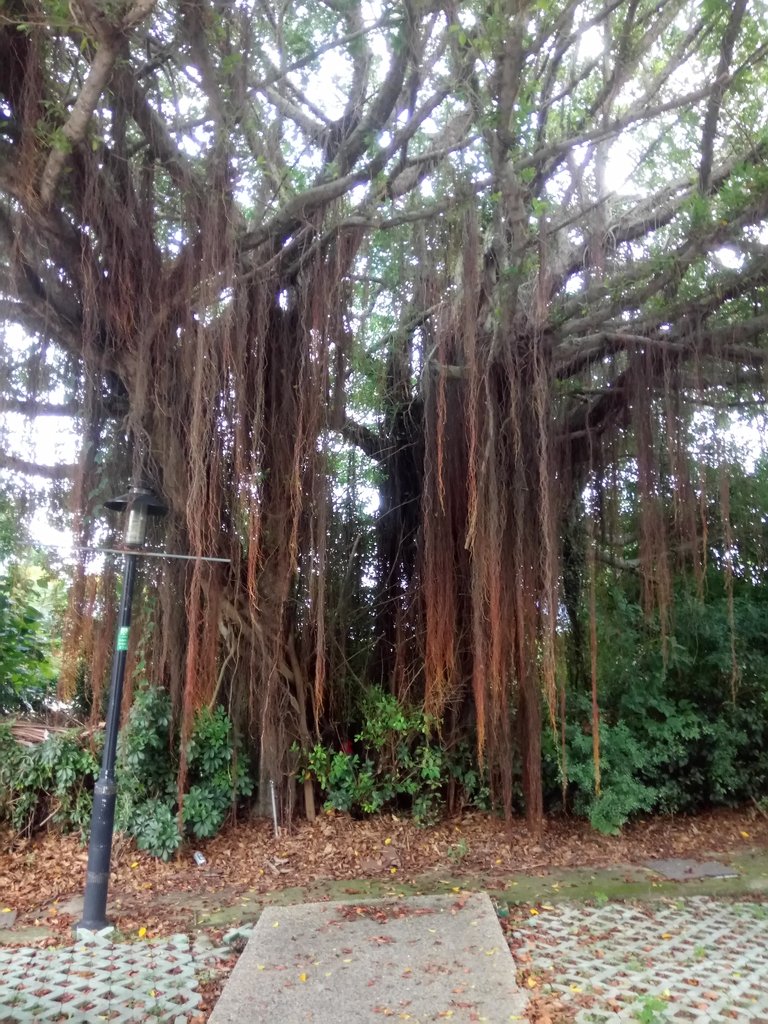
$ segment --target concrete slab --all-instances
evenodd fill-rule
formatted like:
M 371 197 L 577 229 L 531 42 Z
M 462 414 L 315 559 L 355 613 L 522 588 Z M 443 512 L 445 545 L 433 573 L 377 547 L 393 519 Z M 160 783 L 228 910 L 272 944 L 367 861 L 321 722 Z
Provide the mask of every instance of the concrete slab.
M 370 901 L 362 904 L 334 902 L 265 909 L 209 1020 L 209 1024 L 297 1024 L 354 1021 L 358 1024 L 379 1024 L 387 1017 L 418 1024 L 449 1019 L 459 1024 L 478 1021 L 493 1024 L 527 1020 L 525 997 L 515 983 L 515 966 L 489 897 L 485 893 Z
M 17 945 L 29 942 L 35 942 L 52 937 L 54 933 L 52 929 L 44 926 L 26 926 L 21 928 L 0 928 L 0 946 L 7 945 Z M 0 1017 L 0 1024 L 2 1024 L 2 1020 Z
M 674 881 L 681 881 L 710 878 L 737 878 L 739 873 L 727 865 L 714 861 L 704 862 L 681 858 L 653 860 L 645 862 L 644 866 L 657 874 Z
M 79 918 L 82 915 L 84 907 L 84 898 L 83 894 L 75 894 L 64 900 L 58 902 L 57 909 L 60 914 L 65 914 L 74 916 Z

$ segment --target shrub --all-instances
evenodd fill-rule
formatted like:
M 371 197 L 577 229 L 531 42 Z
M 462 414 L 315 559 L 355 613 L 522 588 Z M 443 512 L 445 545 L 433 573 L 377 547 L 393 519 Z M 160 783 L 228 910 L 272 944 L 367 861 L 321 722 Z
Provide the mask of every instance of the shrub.
M 58 733 L 36 746 L 26 747 L 15 741 L 8 725 L 0 725 L 0 817 L 8 820 L 17 832 L 28 835 L 49 822 L 65 831 L 78 830 L 85 836 L 90 822 L 93 784 L 99 768 L 96 756 L 76 732 Z
M 138 847 L 166 860 L 174 853 L 184 838 L 178 823 L 177 782 L 179 766 L 178 739 L 172 729 L 170 701 L 166 693 L 150 686 L 139 689 L 118 742 L 116 828 L 134 837 Z M 66 831 L 79 830 L 84 837 L 90 825 L 93 786 L 99 767 L 96 755 L 75 732 L 58 734 L 30 749 L 15 741 L 8 725 L 0 725 L 0 820 L 8 820 L 14 829 L 27 835 L 49 823 Z M 248 774 L 234 755 L 232 726 L 223 708 L 198 712 L 187 751 L 188 788 L 182 813 L 184 832 L 200 839 L 217 833 L 237 799 L 249 795 L 252 788 Z M 96 734 L 93 741 L 100 747 L 104 736 Z
M 612 834 L 635 815 L 648 812 L 676 813 L 757 799 L 768 792 L 768 639 L 764 627 L 768 611 L 764 589 L 736 579 L 733 615 L 736 623 L 739 678 L 733 694 L 731 641 L 722 577 L 711 572 L 703 601 L 685 581 L 679 581 L 674 608 L 674 634 L 668 638 L 667 657 L 663 656 L 658 621 L 647 622 L 637 601 L 616 585 L 605 588 L 600 598 L 598 659 L 600 708 L 601 794 L 594 794 L 590 697 L 582 693 L 569 696 L 566 733 L 569 798 L 574 811 L 589 818 L 595 829 Z M 551 798 L 555 799 L 557 768 L 553 742 L 546 740 L 545 758 Z
M 361 753 L 344 753 L 319 744 L 305 755 L 304 771 L 315 776 L 325 795 L 326 806 L 341 811 L 369 814 L 378 812 L 393 804 L 407 803 L 416 821 L 424 824 L 435 821 L 443 807 L 445 790 L 451 777 L 480 799 L 487 792 L 476 769 L 472 770 L 467 761 L 468 745 L 463 745 L 456 756 L 449 757 L 439 742 L 435 741 L 436 723 L 420 709 L 405 707 L 392 695 L 374 687 L 367 692 L 361 706 L 362 724 L 354 739 Z
M 137 692 L 126 724 L 121 733 L 118 756 L 118 827 L 134 837 L 140 848 L 167 860 L 184 839 L 178 823 L 177 782 L 179 767 L 179 741 L 173 731 L 169 694 L 154 687 L 143 687 Z M 232 724 L 222 707 L 200 710 L 196 715 L 187 750 L 187 791 L 183 799 L 182 821 L 185 832 L 199 839 L 215 836 L 238 799 L 251 794 L 252 786 L 248 773 L 235 756 Z
M 0 713 L 9 714 L 36 712 L 43 708 L 46 697 L 50 695 L 54 686 L 56 672 L 52 658 L 52 645 L 45 626 L 44 617 L 36 605 L 36 587 L 29 579 L 5 577 L 0 578 Z

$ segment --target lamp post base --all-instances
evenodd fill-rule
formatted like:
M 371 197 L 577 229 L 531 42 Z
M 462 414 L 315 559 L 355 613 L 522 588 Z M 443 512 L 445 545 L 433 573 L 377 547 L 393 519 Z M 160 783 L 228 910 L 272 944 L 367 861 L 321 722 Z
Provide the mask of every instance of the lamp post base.
M 79 930 L 86 930 L 92 933 L 99 933 L 112 926 L 106 915 L 116 795 L 116 786 L 113 778 L 106 778 L 103 769 L 94 787 L 92 820 L 82 918 L 75 927 Z
M 73 933 L 76 940 L 81 940 L 88 939 L 99 936 L 103 938 L 112 934 L 115 930 L 115 926 L 111 923 L 87 922 L 83 919 L 73 927 Z

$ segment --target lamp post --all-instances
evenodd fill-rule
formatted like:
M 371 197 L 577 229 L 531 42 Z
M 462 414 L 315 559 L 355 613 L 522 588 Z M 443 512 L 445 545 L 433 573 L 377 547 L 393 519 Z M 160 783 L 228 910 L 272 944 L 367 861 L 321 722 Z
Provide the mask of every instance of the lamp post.
M 167 514 L 167 507 L 147 488 L 134 486 L 128 493 L 105 502 L 105 507 L 112 511 L 129 513 L 124 534 L 124 568 L 115 647 L 110 681 L 104 745 L 100 770 L 94 793 L 83 915 L 76 928 L 99 931 L 109 926 L 106 911 L 116 798 L 115 764 L 124 677 L 131 620 L 131 608 L 139 550 L 143 546 L 149 517 L 158 517 Z

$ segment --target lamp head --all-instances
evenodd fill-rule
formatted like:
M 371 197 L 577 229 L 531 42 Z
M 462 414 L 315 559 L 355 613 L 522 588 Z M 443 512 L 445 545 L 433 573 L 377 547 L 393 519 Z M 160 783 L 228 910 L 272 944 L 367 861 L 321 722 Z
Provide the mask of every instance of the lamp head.
M 128 511 L 128 518 L 124 535 L 124 544 L 130 548 L 137 548 L 143 545 L 146 534 L 147 521 L 149 517 L 161 517 L 168 513 L 168 508 L 149 488 L 135 486 L 125 494 L 109 500 L 104 503 L 104 507 L 112 511 L 121 512 Z

